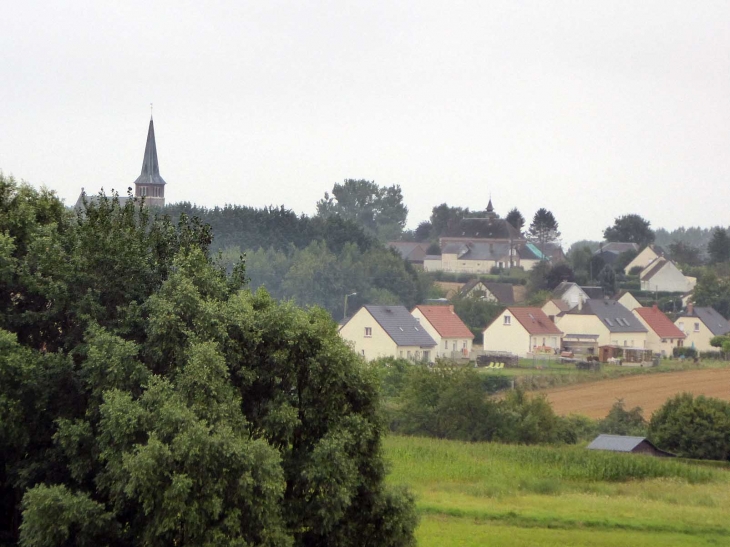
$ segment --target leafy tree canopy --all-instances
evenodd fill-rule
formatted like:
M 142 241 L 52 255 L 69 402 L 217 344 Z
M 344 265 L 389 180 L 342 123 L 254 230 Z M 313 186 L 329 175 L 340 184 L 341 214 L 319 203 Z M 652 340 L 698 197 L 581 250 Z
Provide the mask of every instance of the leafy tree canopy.
M 516 207 L 509 211 L 505 219 L 508 222 L 519 231 L 521 232 L 525 224 L 525 219 L 518 209 Z
M 640 247 L 644 247 L 654 242 L 655 236 L 654 232 L 650 229 L 650 222 L 636 214 L 628 214 L 616 218 L 613 226 L 607 227 L 604 231 L 604 240 L 611 242 L 624 242 L 637 243 Z
M 676 241 L 671 243 L 668 248 L 671 259 L 680 265 L 689 266 L 698 266 L 702 265 L 703 261 L 702 253 L 700 248 L 694 245 L 680 241 Z
M 347 179 L 341 184 L 336 182 L 333 187 L 331 196 L 327 191 L 323 200 L 317 201 L 317 216 L 325 218 L 335 215 L 355 222 L 384 241 L 396 239 L 405 227 L 408 211 L 403 202 L 403 198 L 400 186 L 394 185 L 387 187 L 377 185 L 374 181 Z
M 558 224 L 553 214 L 545 208 L 540 208 L 535 214 L 532 222 L 528 230 L 528 237 L 538 244 L 541 250 L 544 250 L 545 243 L 553 242 L 560 238 L 561 234 L 558 229 Z
M 710 259 L 710 264 L 715 264 L 727 262 L 730 260 L 730 238 L 726 230 L 722 228 L 716 228 L 713 233 L 712 238 L 709 243 L 707 249 Z
M 77 217 L 66 211 L 54 195 L 0 177 L 0 418 L 0 448 L 5 466 L 0 471 L 0 534 L 6 544 L 30 546 L 109 545 L 297 546 L 412 545 L 416 516 L 409 496 L 385 486 L 376 380 L 338 336 L 335 324 L 323 309 L 302 310 L 289 303 L 277 303 L 263 290 L 253 293 L 242 286 L 245 274 L 240 262 L 228 273 L 209 258 L 210 228 L 183 216 L 176 227 L 165 217 L 154 217 L 131 199 L 122 207 L 116 199 L 100 198 Z
M 730 403 L 718 399 L 701 396 L 695 397 L 688 392 L 672 397 L 652 415 L 648 433 L 650 439 L 659 447 L 682 457 L 702 459 L 725 460 L 730 459 Z

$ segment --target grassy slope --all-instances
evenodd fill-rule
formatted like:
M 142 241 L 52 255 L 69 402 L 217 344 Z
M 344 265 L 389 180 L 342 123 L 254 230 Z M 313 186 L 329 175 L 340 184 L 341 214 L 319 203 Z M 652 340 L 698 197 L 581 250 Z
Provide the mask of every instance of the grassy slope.
M 419 546 L 521 545 L 612 545 L 657 546 L 730 545 L 730 471 L 672 460 L 591 452 L 576 447 L 556 448 L 508 446 L 495 444 L 475 444 L 393 436 L 385 440 L 386 452 L 392 465 L 390 482 L 408 486 L 416 495 L 422 521 L 418 531 Z

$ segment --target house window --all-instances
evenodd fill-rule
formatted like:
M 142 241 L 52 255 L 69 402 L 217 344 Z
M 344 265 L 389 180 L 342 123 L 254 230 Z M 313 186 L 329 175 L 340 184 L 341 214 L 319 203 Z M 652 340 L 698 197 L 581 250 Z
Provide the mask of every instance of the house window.
M 363 350 L 365 349 L 361 350 L 362 356 L 365 356 L 365 350 Z
M 662 339 L 661 342 L 662 343 L 664 344 L 667 343 L 667 339 Z
M 409 349 L 407 352 L 407 357 L 409 360 L 412 359 L 412 353 Z
M 467 347 L 467 341 L 463 341 L 462 349 L 466 349 Z
M 694 325 L 694 332 L 699 332 L 700 330 L 700 324 L 699 322 L 695 322 Z
M 140 189 L 141 196 L 147 196 L 147 187 L 142 186 Z
M 404 353 L 403 350 L 400 350 L 399 353 L 399 357 L 402 358 L 403 358 Z
M 423 354 L 423 360 L 426 362 L 430 361 L 430 355 L 429 351 L 424 351 Z
M 444 340 L 444 349 L 448 350 L 448 340 Z
M 683 322 L 679 322 L 678 325 L 678 329 L 679 327 L 680 331 L 684 332 L 684 324 Z
M 372 328 L 370 327 L 365 327 L 365 337 L 369 338 L 372 337 Z
M 683 339 L 682 341 L 681 339 L 677 341 L 677 347 L 683 347 Z
M 421 353 L 418 349 L 415 353 L 415 356 L 416 360 L 420 360 Z
M 504 325 L 510 325 L 511 323 L 511 316 L 507 315 L 505 315 L 504 318 Z
M 552 337 L 551 340 L 551 346 L 553 347 L 557 347 L 557 341 L 556 337 Z

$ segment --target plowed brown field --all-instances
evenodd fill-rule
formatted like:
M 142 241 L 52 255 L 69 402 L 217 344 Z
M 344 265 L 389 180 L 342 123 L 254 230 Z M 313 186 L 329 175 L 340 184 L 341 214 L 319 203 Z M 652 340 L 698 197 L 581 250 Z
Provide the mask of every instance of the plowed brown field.
M 714 397 L 730 401 L 730 368 L 725 368 L 629 376 L 621 378 L 544 390 L 556 413 L 561 415 L 580 414 L 593 418 L 604 418 L 616 400 L 620 398 L 624 400 L 627 409 L 639 406 L 643 409 L 645 418 L 649 419 L 652 413 L 670 397 L 678 393 L 685 392 Z

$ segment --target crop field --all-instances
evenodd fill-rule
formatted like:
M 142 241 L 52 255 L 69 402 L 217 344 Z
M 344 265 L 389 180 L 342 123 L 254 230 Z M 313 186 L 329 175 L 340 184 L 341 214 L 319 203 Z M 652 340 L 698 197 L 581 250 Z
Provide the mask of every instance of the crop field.
M 480 443 L 465 443 L 432 439 L 390 436 L 385 441 L 386 454 L 391 466 L 389 483 L 407 486 L 415 496 L 421 519 L 417 534 L 420 547 L 481 546 L 585 546 L 680 547 L 730 545 L 730 470 L 724 466 L 711 466 L 671 459 L 588 451 L 579 447 L 533 447 Z
M 593 418 L 604 418 L 615 401 L 622 397 L 627 408 L 639 406 L 644 410 L 644 414 L 647 418 L 671 396 L 686 391 L 694 394 L 714 397 L 730 401 L 730 368 L 721 368 L 632 376 L 589 383 L 583 383 L 543 390 L 556 413 L 561 415 L 580 414 Z

